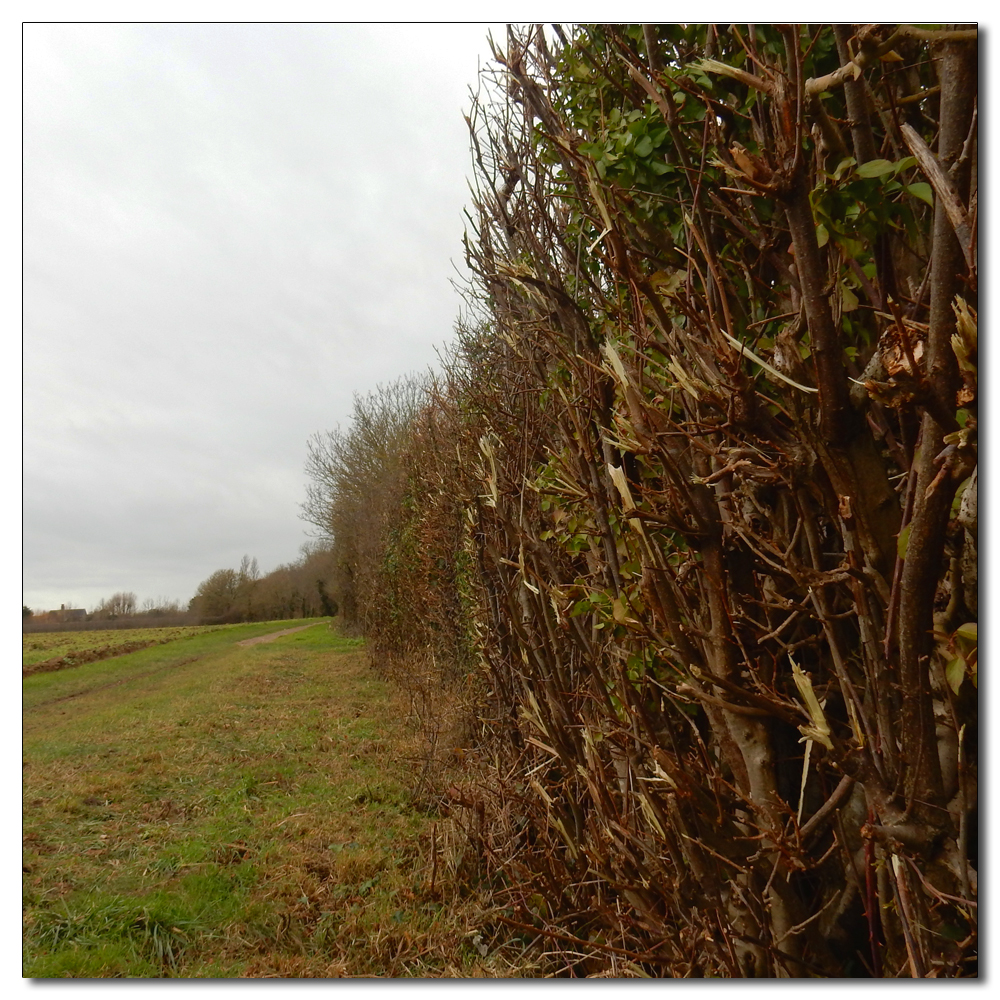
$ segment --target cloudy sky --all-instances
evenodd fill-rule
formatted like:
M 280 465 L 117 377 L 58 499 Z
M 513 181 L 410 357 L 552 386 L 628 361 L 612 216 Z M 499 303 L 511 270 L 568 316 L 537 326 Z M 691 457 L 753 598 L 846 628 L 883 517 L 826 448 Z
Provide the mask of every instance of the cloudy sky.
M 487 25 L 27 24 L 24 32 L 24 602 L 33 608 L 90 607 L 117 590 L 186 601 L 209 573 L 255 555 L 264 571 L 295 558 L 310 529 L 298 516 L 305 491 L 304 463 L 309 435 L 346 422 L 354 394 L 436 363 L 436 348 L 447 343 L 461 302 L 450 283 L 460 265 L 469 158 L 463 113 L 479 62 L 488 61 Z

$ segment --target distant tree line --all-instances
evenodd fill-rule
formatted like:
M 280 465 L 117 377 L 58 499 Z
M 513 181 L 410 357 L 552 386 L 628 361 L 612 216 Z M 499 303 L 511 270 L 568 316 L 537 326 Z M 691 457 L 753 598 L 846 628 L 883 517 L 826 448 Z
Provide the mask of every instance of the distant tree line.
M 80 629 L 149 627 L 153 625 L 210 624 L 262 621 L 336 615 L 340 609 L 333 593 L 345 591 L 342 577 L 344 566 L 327 542 L 311 542 L 302 546 L 299 559 L 281 566 L 262 576 L 256 557 L 244 556 L 239 567 L 216 570 L 198 586 L 195 596 L 184 606 L 178 601 L 161 598 L 139 601 L 135 592 L 121 591 L 101 600 L 88 613 L 79 608 L 40 612 L 23 605 L 22 624 L 24 631 L 51 631 Z
M 336 615 L 339 608 L 331 597 L 335 568 L 333 554 L 323 543 L 306 543 L 298 560 L 280 566 L 266 575 L 261 574 L 256 558 L 244 556 L 239 567 L 217 570 L 201 583 L 187 607 L 194 620 L 204 623 L 263 621 Z
M 186 624 L 190 619 L 189 611 L 178 601 L 164 598 L 148 598 L 139 603 L 135 592 L 118 592 L 101 600 L 91 610 L 62 608 L 49 611 L 35 611 L 23 605 L 23 630 L 31 631 L 83 630 L 109 628 L 137 628 L 155 625 L 167 625 Z

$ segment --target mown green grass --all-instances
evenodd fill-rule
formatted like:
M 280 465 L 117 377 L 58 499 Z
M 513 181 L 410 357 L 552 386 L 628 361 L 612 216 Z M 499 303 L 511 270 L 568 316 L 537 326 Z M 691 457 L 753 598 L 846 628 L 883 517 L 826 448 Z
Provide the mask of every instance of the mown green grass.
M 474 908 L 448 910 L 428 888 L 430 828 L 439 818 L 417 809 L 410 794 L 416 739 L 405 723 L 406 712 L 371 670 L 359 642 L 337 637 L 325 623 L 260 646 L 237 647 L 236 640 L 303 624 L 299 621 L 248 626 L 200 635 L 114 659 L 24 681 L 24 975 L 30 977 L 287 977 L 357 975 L 500 975 L 472 944 Z

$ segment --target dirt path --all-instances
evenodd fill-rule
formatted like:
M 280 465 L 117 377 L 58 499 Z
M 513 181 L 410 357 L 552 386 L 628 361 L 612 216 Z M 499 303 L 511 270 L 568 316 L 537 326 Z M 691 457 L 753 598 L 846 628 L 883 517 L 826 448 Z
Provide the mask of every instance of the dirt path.
M 236 645 L 241 646 L 248 646 L 260 643 L 268 643 L 273 641 L 280 637 L 314 627 L 318 624 L 323 624 L 322 622 L 312 623 L 313 624 L 283 630 L 276 632 L 239 641 Z

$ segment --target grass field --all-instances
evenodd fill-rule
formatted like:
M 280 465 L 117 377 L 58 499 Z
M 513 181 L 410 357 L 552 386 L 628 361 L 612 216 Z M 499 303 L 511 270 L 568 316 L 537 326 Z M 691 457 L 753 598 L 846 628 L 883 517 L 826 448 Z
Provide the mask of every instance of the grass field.
M 516 941 L 500 942 L 476 922 L 483 915 L 474 898 L 449 904 L 431 884 L 430 843 L 438 840 L 440 818 L 415 806 L 410 790 L 417 745 L 403 706 L 373 674 L 357 641 L 338 638 L 325 623 L 260 645 L 237 646 L 244 639 L 307 623 L 301 621 L 247 625 L 204 632 L 117 658 L 24 678 L 24 975 L 30 977 L 165 977 L 499 976 L 531 974 Z
M 40 664 L 57 660 L 66 660 L 65 666 L 74 665 L 74 661 L 85 662 L 108 657 L 131 651 L 129 647 L 139 644 L 152 645 L 173 641 L 220 629 L 233 629 L 239 626 L 227 625 L 223 626 L 181 626 L 120 630 L 101 630 L 70 632 L 28 633 L 22 635 L 22 666 L 26 672 Z

